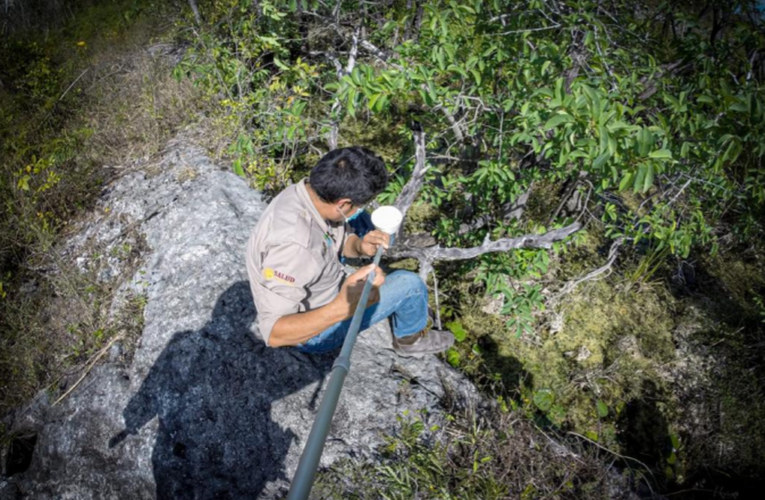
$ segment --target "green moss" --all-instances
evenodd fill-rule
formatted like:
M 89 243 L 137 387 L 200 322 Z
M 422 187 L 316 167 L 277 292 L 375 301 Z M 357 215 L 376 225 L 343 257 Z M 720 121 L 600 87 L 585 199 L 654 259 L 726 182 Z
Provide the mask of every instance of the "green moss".
M 566 244 L 565 251 L 558 254 L 553 253 L 551 257 L 555 264 L 552 268 L 557 280 L 565 281 L 577 278 L 603 265 L 604 260 L 603 256 L 611 245 L 611 241 L 606 238 L 601 227 L 596 224 L 591 224 L 587 228 L 575 233 L 570 242 Z
M 396 167 L 401 160 L 402 155 L 411 142 L 406 140 L 396 131 L 397 125 L 381 115 L 372 114 L 367 118 L 354 118 L 347 116 L 340 125 L 338 147 L 345 147 L 357 145 L 366 147 L 372 150 L 381 157 L 389 168 Z
M 752 262 L 744 260 L 741 255 L 729 253 L 719 254 L 713 257 L 707 256 L 704 261 L 704 269 L 723 286 L 720 292 L 725 301 L 731 303 L 724 306 L 728 309 L 736 308 L 743 317 L 757 321 L 761 311 L 754 298 L 765 296 L 765 264 L 757 261 Z
M 619 193 L 619 197 L 624 205 L 630 210 L 637 212 L 643 199 L 628 189 Z
M 392 270 L 406 270 L 415 272 L 419 269 L 419 264 L 417 260 L 412 258 L 401 260 L 388 264 L 388 268 Z
M 524 217 L 531 221 L 541 224 L 547 224 L 550 217 L 554 212 L 560 202 L 560 184 L 547 181 L 542 181 L 535 183 L 528 200 L 526 208 L 524 212 Z
M 431 221 L 432 221 L 439 217 L 438 209 L 431 204 L 419 202 L 412 205 L 408 211 L 405 223 L 405 230 L 407 234 L 428 233 L 431 231 L 432 227 Z
M 653 291 L 622 293 L 610 283 L 600 281 L 575 293 L 564 306 L 565 321 L 562 329 L 556 333 L 541 332 L 539 344 L 507 332 L 498 318 L 479 314 L 469 314 L 462 321 L 468 329 L 481 335 L 490 335 L 496 343 L 498 359 L 517 359 L 522 367 L 530 396 L 542 390 L 551 391 L 553 403 L 549 415 L 554 422 L 571 426 L 576 432 L 596 434 L 610 446 L 617 446 L 615 424 L 618 413 L 616 409 L 641 396 L 645 381 L 664 386 L 656 368 L 674 357 L 672 331 L 674 323 L 671 313 L 673 299 Z M 597 401 L 601 401 L 608 410 L 606 418 L 598 415 Z

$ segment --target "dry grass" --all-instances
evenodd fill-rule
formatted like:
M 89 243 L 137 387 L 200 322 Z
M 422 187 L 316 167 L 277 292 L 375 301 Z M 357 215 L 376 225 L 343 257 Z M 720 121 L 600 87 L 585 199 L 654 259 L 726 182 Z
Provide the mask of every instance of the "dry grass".
M 94 89 L 83 107 L 82 126 L 94 131 L 87 154 L 87 161 L 111 166 L 124 164 L 130 160 L 148 157 L 158 152 L 181 124 L 195 120 L 199 111 L 197 94 L 188 78 L 179 82 L 171 77 L 171 59 L 161 53 L 172 49 L 165 45 L 156 45 L 153 51 L 158 55 L 154 56 L 147 50 L 124 57 L 110 65 L 105 65 L 92 76 Z
M 75 219 L 85 224 L 104 183 L 130 169 L 133 164 L 153 156 L 180 127 L 197 120 L 201 101 L 190 81 L 173 79 L 171 70 L 181 52 L 163 37 L 172 27 L 172 19 L 136 9 L 134 19 L 106 24 L 102 20 L 126 12 L 119 3 L 88 8 L 78 13 L 74 23 L 59 33 L 61 49 L 54 48 L 50 63 L 66 70 L 53 94 L 57 98 L 40 107 L 32 106 L 21 93 L 13 94 L 8 86 L 0 92 L 0 102 L 9 112 L 0 123 L 0 136 L 14 140 L 7 150 L 16 152 L 0 161 L 0 192 L 7 197 L 0 226 L 0 280 L 7 295 L 0 302 L 0 417 L 46 388 L 53 392 L 61 391 L 74 381 L 95 352 L 116 335 L 122 335 L 123 357 L 127 356 L 142 328 L 142 296 L 130 296 L 114 316 L 108 317 L 116 285 L 135 271 L 144 247 L 140 234 L 124 234 L 125 245 L 112 256 L 103 255 L 104 249 L 92 244 L 82 249 L 89 264 L 82 266 L 60 255 L 59 243 L 66 239 Z M 16 188 L 16 173 L 25 168 L 33 154 L 38 158 L 57 157 L 51 168 L 61 180 L 47 190 L 36 192 L 37 185 L 26 191 Z M 120 275 L 103 279 L 103 270 L 108 258 L 119 260 Z M 14 429 L 0 429 L 0 440 L 8 433 Z M 76 46 L 77 39 L 87 42 L 84 48 Z
M 433 426 L 430 415 L 401 415 L 399 431 L 393 436 L 386 437 L 388 444 L 380 449 L 376 460 L 345 460 L 320 473 L 312 493 L 312 498 L 399 499 L 463 498 L 468 499 L 542 498 L 605 499 L 636 498 L 634 491 L 636 480 L 640 475 L 630 470 L 614 467 L 616 456 L 580 441 L 565 440 L 544 433 L 525 416 L 516 412 L 506 412 L 495 408 L 479 410 L 465 407 L 453 412 L 442 427 Z

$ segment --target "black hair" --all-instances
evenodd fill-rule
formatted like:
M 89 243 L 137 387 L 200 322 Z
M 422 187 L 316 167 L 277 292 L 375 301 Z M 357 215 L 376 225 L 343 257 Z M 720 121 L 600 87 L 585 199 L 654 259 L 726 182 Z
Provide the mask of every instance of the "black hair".
M 388 176 L 384 161 L 372 151 L 367 148 L 358 146 L 336 149 L 323 156 L 311 171 L 309 181 L 312 188 L 324 202 L 331 203 L 343 198 L 349 198 L 354 205 L 363 205 L 369 202 L 387 186 Z

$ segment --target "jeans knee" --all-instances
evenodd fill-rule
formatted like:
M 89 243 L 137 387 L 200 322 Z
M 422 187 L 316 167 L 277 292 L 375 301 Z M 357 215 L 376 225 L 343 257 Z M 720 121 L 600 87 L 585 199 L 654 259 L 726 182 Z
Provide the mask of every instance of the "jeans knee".
M 416 292 L 427 294 L 427 287 L 417 274 L 410 271 L 400 270 L 391 274 L 390 277 L 396 276 L 396 280 L 401 288 L 405 290 L 407 294 L 410 294 Z

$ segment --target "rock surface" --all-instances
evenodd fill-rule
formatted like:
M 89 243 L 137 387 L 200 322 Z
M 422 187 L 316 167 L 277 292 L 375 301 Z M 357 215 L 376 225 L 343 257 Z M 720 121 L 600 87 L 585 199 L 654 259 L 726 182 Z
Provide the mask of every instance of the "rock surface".
M 147 246 L 137 271 L 117 289 L 112 308 L 117 309 L 128 292 L 146 294 L 143 334 L 129 363 L 121 362 L 121 346 L 113 347 L 70 396 L 54 407 L 43 394 L 14 424 L 37 434 L 30 468 L 0 482 L 0 497 L 48 499 L 215 498 L 280 498 L 285 495 L 315 415 L 336 353 L 310 356 L 289 348 L 266 348 L 256 329 L 256 312 L 247 279 L 243 253 L 250 231 L 266 206 L 259 193 L 249 188 L 246 181 L 217 167 L 182 134 L 169 143 L 158 164 L 123 175 L 104 190 L 95 221 L 80 226 L 62 251 L 74 262 L 86 262 L 85 242 L 96 240 L 113 247 L 121 245 L 128 228 L 141 232 Z M 415 360 L 397 357 L 391 350 L 388 326 L 380 324 L 361 334 L 321 462 L 323 467 L 344 456 L 370 456 L 384 435 L 397 428 L 397 417 L 405 410 L 436 409 L 446 381 L 459 394 L 475 397 L 474 387 L 434 356 Z M 120 275 L 118 259 L 102 279 Z

